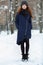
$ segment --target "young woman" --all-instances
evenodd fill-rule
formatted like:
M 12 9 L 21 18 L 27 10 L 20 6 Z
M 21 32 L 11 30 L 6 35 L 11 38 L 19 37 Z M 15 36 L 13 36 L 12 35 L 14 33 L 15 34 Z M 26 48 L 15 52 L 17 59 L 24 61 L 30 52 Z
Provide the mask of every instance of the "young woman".
M 30 7 L 28 5 L 27 1 L 22 1 L 21 5 L 17 12 L 16 18 L 15 19 L 15 23 L 18 30 L 17 40 L 17 44 L 20 45 L 21 45 L 22 58 L 22 60 L 28 60 L 28 56 L 29 46 L 29 39 L 31 38 L 31 34 L 32 24 L 31 17 L 32 19 L 32 13 Z M 24 47 L 24 42 L 26 45 L 26 47 Z M 25 51 L 27 52 L 25 54 L 24 50 Z M 25 50 L 25 49 L 26 49 L 27 50 Z

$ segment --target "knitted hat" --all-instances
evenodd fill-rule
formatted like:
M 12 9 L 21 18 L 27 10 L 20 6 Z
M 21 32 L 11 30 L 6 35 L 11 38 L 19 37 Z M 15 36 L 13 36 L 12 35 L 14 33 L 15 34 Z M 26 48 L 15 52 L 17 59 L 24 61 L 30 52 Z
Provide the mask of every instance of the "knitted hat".
M 25 4 L 27 6 L 28 6 L 28 2 L 26 1 L 22 1 L 21 4 L 21 6 Z

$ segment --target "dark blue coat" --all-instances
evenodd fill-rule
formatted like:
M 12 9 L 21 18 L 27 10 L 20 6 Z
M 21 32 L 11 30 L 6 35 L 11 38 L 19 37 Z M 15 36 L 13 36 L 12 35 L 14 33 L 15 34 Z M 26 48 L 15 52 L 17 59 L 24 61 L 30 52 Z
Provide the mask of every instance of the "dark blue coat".
M 20 45 L 20 42 L 23 41 L 24 38 L 30 39 L 31 37 L 31 35 L 32 23 L 30 14 L 28 12 L 24 17 L 22 13 L 17 14 L 19 13 L 17 13 L 15 23 L 18 30 L 17 39 L 17 44 Z

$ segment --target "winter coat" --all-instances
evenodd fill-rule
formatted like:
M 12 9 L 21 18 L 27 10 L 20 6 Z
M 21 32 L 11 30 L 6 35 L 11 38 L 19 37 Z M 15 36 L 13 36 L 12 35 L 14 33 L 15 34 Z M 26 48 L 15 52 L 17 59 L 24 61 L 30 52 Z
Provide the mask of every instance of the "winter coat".
M 21 43 L 19 42 L 23 41 L 24 38 L 30 39 L 31 38 L 31 34 L 32 24 L 31 16 L 30 16 L 29 12 L 26 12 L 26 15 L 23 15 L 25 11 L 20 12 L 22 13 L 17 13 L 15 21 L 16 26 L 18 30 L 17 37 L 17 44 L 20 45 Z

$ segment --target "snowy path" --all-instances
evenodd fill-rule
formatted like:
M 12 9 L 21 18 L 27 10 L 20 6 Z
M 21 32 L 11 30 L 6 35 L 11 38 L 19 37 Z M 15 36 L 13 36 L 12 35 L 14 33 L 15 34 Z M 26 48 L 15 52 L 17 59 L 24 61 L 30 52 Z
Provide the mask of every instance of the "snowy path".
M 30 40 L 30 48 L 29 55 L 30 53 L 28 62 L 22 62 L 21 59 L 21 53 L 20 46 L 16 45 L 17 35 L 17 30 L 15 30 L 13 35 L 9 34 L 8 36 L 6 32 L 2 32 L 0 36 L 0 65 L 43 65 L 43 55 L 42 57 L 43 53 L 43 32 L 41 35 L 38 30 L 32 30 L 32 38 Z

